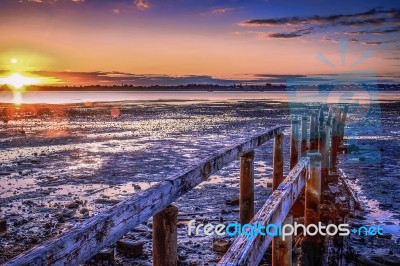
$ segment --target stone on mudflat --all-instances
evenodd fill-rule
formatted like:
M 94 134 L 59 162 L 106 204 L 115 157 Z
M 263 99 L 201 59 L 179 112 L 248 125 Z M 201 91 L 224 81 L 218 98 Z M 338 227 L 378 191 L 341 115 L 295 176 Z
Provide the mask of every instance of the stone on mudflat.
M 392 234 L 388 233 L 383 233 L 383 235 L 377 234 L 378 238 L 388 239 L 391 240 L 392 238 Z
M 6 219 L 0 219 L 0 233 L 6 232 L 7 230 L 7 223 Z
M 115 260 L 114 255 L 114 249 L 112 248 L 108 248 L 101 250 L 95 257 L 96 264 L 97 263 L 102 263 L 99 265 L 103 265 L 105 261 L 106 263 L 107 261 L 107 265 L 113 265 Z
M 143 248 L 144 244 L 142 241 L 138 241 L 125 238 L 118 241 L 117 242 L 117 249 L 129 257 L 137 257 L 141 256 L 143 252 Z
M 217 238 L 215 239 L 213 239 L 213 250 L 220 253 L 226 253 L 229 248 L 231 244 L 231 242 L 230 241 Z
M 228 199 L 230 200 L 226 200 L 226 205 L 232 206 L 237 205 L 239 205 L 239 199 Z

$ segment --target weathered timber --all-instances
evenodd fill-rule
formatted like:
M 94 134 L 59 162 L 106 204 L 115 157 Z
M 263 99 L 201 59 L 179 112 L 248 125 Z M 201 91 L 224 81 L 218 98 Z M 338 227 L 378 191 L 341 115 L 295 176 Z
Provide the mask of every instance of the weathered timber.
M 285 240 L 279 237 L 274 237 L 273 246 L 272 262 L 272 266 L 290 266 L 293 264 L 292 261 L 292 235 L 285 236 Z M 288 215 L 285 219 L 284 218 L 283 224 L 289 224 L 293 225 L 293 216 L 289 214 Z M 279 238 L 279 241 L 275 241 L 276 238 Z
M 305 225 L 307 226 L 311 224 L 318 224 L 320 216 L 320 208 L 321 186 L 321 155 L 318 153 L 309 153 L 308 155 L 310 158 L 310 177 L 307 182 L 306 186 L 305 205 L 305 218 L 304 216 Z
M 301 121 L 301 152 L 300 150 L 301 157 L 303 157 L 307 155 L 307 126 L 308 118 L 304 116 Z M 294 218 L 303 217 L 304 213 L 304 198 L 305 194 L 303 189 L 299 197 L 295 202 L 292 208 L 291 213 Z
M 340 126 L 339 131 L 340 139 L 342 140 L 344 137 L 344 130 L 347 117 L 348 110 L 348 106 L 346 105 L 343 109 L 339 118 L 340 120 L 340 124 L 339 122 Z
M 183 195 L 231 162 L 237 159 L 238 157 L 251 151 L 282 133 L 284 126 L 275 126 L 229 148 L 221 150 L 209 158 L 202 161 L 186 171 L 175 175 L 166 179 L 154 186 L 146 190 L 140 192 L 132 198 L 121 202 L 115 205 L 111 208 L 75 226 L 55 240 L 48 241 L 41 244 L 34 249 L 22 254 L 5 264 L 6 266 L 41 265 L 77 265 L 86 261 L 105 247 L 114 243 L 133 228 L 141 223 L 146 221 L 155 214 L 159 212 L 181 196 Z
M 289 243 L 287 238 L 284 242 L 281 237 L 277 236 L 272 239 L 272 265 L 277 266 L 284 265 L 284 262 L 291 261 L 292 248 L 291 243 L 291 238 Z M 297 120 L 292 120 L 291 126 L 290 145 L 290 170 L 297 164 L 298 160 L 298 128 L 299 124 Z M 282 144 L 278 140 L 278 145 L 274 146 L 277 148 L 277 154 L 276 158 L 274 152 L 274 171 L 281 173 L 279 177 L 273 179 L 273 192 L 283 180 L 283 155 Z M 285 220 L 287 222 L 293 220 L 292 216 L 289 213 Z M 277 161 L 282 161 L 282 168 L 279 162 Z
M 283 159 L 284 161 L 283 155 L 283 151 L 284 135 L 280 134 L 275 137 L 274 141 L 273 162 L 273 177 L 272 186 L 273 190 L 275 190 L 283 180 Z
M 254 151 L 247 153 L 240 157 L 240 191 L 239 202 L 240 210 L 239 219 L 241 224 L 245 224 L 249 222 L 254 215 Z
M 321 155 L 322 158 L 321 163 L 321 183 L 323 188 L 325 187 L 326 179 L 327 179 L 328 171 L 326 164 L 326 156 L 327 156 L 325 152 L 326 148 L 326 133 L 324 115 L 323 108 L 320 109 L 319 118 L 319 127 L 318 132 L 319 136 L 318 137 L 318 151 Z
M 302 117 L 301 124 L 301 148 L 300 152 L 301 156 L 302 157 L 306 156 L 307 148 L 307 126 L 308 118 L 306 117 Z
M 296 165 L 298 161 L 299 145 L 299 136 L 298 138 L 299 132 L 299 121 L 297 120 L 292 120 L 291 123 L 291 127 L 290 146 L 290 169 L 293 169 L 295 165 Z
M 324 161 L 325 168 L 324 171 L 326 172 L 325 175 L 326 176 L 327 176 L 331 167 L 331 152 L 330 154 L 331 149 L 332 131 L 332 127 L 330 122 L 328 119 L 329 123 L 327 123 L 325 130 L 325 137 L 324 154 L 325 154 Z
M 284 179 L 283 174 L 283 168 L 284 164 L 283 159 L 284 161 L 283 152 L 284 136 L 285 135 L 281 134 L 277 136 L 276 135 L 274 142 L 273 164 L 273 176 L 272 187 L 273 191 L 277 189 L 279 185 L 283 182 Z M 275 264 L 274 263 L 274 258 L 276 261 L 278 249 L 281 243 L 278 237 L 274 237 L 273 239 L 272 246 L 272 251 L 273 265 L 276 265 L 277 265 L 275 260 Z
M 330 170 L 333 171 L 336 169 L 337 156 L 339 144 L 338 125 L 338 116 L 335 116 L 332 121 L 332 125 L 331 144 L 331 165 Z
M 177 223 L 178 209 L 175 205 L 170 205 L 160 212 L 153 216 L 153 245 L 153 266 L 173 266 L 177 265 Z
M 309 172 L 310 176 L 306 184 L 305 194 L 305 208 L 304 225 L 307 227 L 312 224 L 317 225 L 320 220 L 320 210 L 321 188 L 321 154 L 317 153 L 309 153 L 308 155 L 310 158 L 310 168 Z M 321 241 L 321 237 L 318 233 L 315 235 L 307 235 L 302 239 L 301 252 L 301 265 L 320 265 L 321 259 L 321 251 L 320 247 Z
M 267 200 L 263 206 L 252 219 L 250 223 L 253 224 L 261 223 L 262 225 L 277 224 L 283 222 L 307 181 L 308 175 L 306 172 L 309 165 L 309 157 L 304 157 L 299 160 L 297 165 L 291 170 L 286 178 L 278 187 Z M 273 237 L 267 234 L 263 236 L 259 234 L 250 240 L 246 240 L 246 236 L 242 235 L 238 236 L 228 251 L 217 265 L 258 265 L 271 242 Z
M 318 143 L 317 140 L 318 136 L 317 119 L 315 113 L 313 113 L 310 118 L 310 151 L 316 151 L 318 147 Z

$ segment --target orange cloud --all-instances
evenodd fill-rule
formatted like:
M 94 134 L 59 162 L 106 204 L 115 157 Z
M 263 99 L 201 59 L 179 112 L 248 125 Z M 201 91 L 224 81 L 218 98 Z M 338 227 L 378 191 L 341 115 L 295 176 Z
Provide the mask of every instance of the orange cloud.
M 148 1 L 146 0 L 135 0 L 134 3 L 137 8 L 141 10 L 149 9 L 150 7 L 150 5 Z

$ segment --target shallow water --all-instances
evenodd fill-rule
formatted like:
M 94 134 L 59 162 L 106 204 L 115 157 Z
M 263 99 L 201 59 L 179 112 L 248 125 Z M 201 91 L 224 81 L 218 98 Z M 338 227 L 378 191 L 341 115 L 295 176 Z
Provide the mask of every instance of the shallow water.
M 308 103 L 304 105 L 281 103 L 259 100 L 231 100 L 233 101 L 137 102 L 92 103 L 88 106 L 84 101 L 73 105 L 41 106 L 36 108 L 50 108 L 49 112 L 44 112 L 39 115 L 27 118 L 17 114 L 15 119 L 0 126 L 0 215 L 8 218 L 15 226 L 11 225 L 10 232 L 22 239 L 31 240 L 33 233 L 45 239 L 63 232 L 75 224 L 152 185 L 172 175 L 182 171 L 213 153 L 255 133 L 278 124 L 289 126 L 289 117 L 294 115 L 307 114 L 319 108 L 320 103 Z M 399 106 L 393 103 L 385 103 L 376 115 L 360 116 L 358 107 L 351 109 L 346 133 L 348 142 L 364 148 L 360 151 L 340 158 L 340 167 L 349 178 L 365 206 L 369 211 L 368 222 L 383 224 L 387 231 L 399 236 L 400 199 L 397 192 L 400 188 L 399 171 L 399 137 L 398 126 Z M 257 202 L 259 208 L 265 199 L 267 183 L 271 181 L 272 141 L 257 150 L 255 165 L 256 184 L 263 192 Z M 237 189 L 237 161 L 215 175 L 209 182 L 200 187 L 228 185 L 227 189 Z M 71 210 L 66 206 L 75 201 L 83 202 L 78 208 Z M 0 243 L 0 247 L 9 247 L 18 243 L 9 240 Z M 289 155 L 289 140 L 285 137 L 285 157 Z M 185 205 L 181 209 L 189 213 L 193 208 Z M 51 221 L 51 228 L 42 229 Z M 10 107 L 2 104 L 2 110 Z M 284 133 L 289 136 L 289 127 Z M 288 173 L 288 163 L 284 171 Z
M 332 91 L 306 91 L 290 92 L 282 91 L 256 92 L 252 91 L 234 92 L 203 92 L 199 91 L 183 92 L 176 92 L 172 91 L 166 92 L 139 92 L 117 92 L 111 91 L 95 92 L 97 91 L 90 92 L 62 91 L 58 92 L 39 91 L 35 92 L 24 92 L 18 100 L 26 104 L 39 103 L 60 104 L 94 102 L 143 101 L 174 101 L 182 101 L 183 104 L 189 101 L 202 101 L 206 100 L 211 101 L 246 100 L 267 100 L 281 102 L 310 102 L 314 103 L 318 102 L 329 103 L 351 103 L 356 101 L 363 104 L 380 101 L 400 101 L 400 94 L 395 91 L 384 91 L 380 92 L 372 91 L 367 92 L 363 91 L 350 92 Z M 0 103 L 13 103 L 16 101 L 15 94 L 10 91 L 0 91 Z

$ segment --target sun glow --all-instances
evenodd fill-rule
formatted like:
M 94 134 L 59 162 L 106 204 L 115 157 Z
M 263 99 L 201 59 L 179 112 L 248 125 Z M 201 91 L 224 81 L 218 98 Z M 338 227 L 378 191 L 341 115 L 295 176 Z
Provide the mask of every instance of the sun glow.
M 24 76 L 19 73 L 14 73 L 8 77 L 2 78 L 0 80 L 0 84 L 5 84 L 10 86 L 14 88 L 15 89 L 20 89 L 25 86 L 30 85 L 38 84 L 40 80 L 37 78 L 33 78 Z

